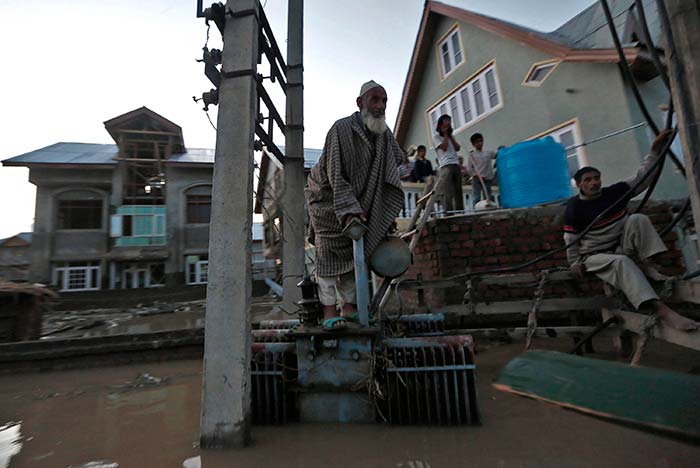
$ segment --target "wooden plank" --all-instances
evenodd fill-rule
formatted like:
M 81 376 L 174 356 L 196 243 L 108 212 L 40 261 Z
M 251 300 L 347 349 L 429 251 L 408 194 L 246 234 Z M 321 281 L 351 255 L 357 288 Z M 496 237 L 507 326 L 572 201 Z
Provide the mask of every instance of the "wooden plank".
M 458 281 L 446 279 L 442 280 L 422 280 L 406 279 L 400 281 L 399 289 L 400 291 L 429 289 L 437 289 L 452 288 L 456 286 L 463 286 L 465 281 Z
M 620 363 L 575 356 L 558 352 L 537 350 L 524 353 L 506 365 L 494 385 L 499 390 L 533 398 L 613 421 L 630 424 L 645 429 L 663 432 L 700 441 L 700 407 L 697 403 L 700 392 L 700 377 L 650 368 L 632 367 Z
M 592 297 L 543 299 L 539 311 L 544 312 L 575 310 L 581 310 L 600 309 L 610 304 L 610 299 L 602 296 L 596 296 Z M 509 301 L 485 303 L 478 303 L 475 307 L 475 315 L 510 314 L 520 313 L 527 314 L 532 308 L 533 300 L 524 300 L 520 301 Z M 450 313 L 460 315 L 467 315 L 467 306 L 464 304 L 455 304 L 441 308 L 435 312 Z
M 481 284 L 490 285 L 515 285 L 525 283 L 535 283 L 539 281 L 540 277 L 540 272 L 531 272 L 529 273 L 488 275 L 484 276 L 475 275 L 473 278 Z M 432 289 L 450 288 L 456 286 L 463 286 L 467 278 L 463 278 L 459 280 L 442 279 L 434 280 L 424 280 L 420 281 L 407 279 L 402 281 L 400 289 L 405 290 Z M 572 280 L 577 279 L 570 271 L 560 271 L 552 273 L 548 276 L 548 282 Z
M 430 190 L 426 194 L 424 190 L 424 195 L 423 195 L 417 200 L 416 205 L 417 206 L 422 204 L 429 200 L 430 198 L 435 192 L 434 190 Z
M 479 277 L 478 276 L 480 284 L 493 285 L 508 285 L 524 283 L 538 282 L 540 278 L 540 272 L 531 272 L 529 273 L 510 274 L 490 275 Z M 550 273 L 547 279 L 548 283 L 556 281 L 573 280 L 578 278 L 569 270 Z
M 120 129 L 116 131 L 121 134 L 140 134 L 153 135 L 174 136 L 180 136 L 180 134 L 176 132 L 160 131 L 136 130 Z
M 511 328 L 483 328 L 461 329 L 451 329 L 446 332 L 450 335 L 471 335 L 477 338 L 495 338 L 507 336 L 514 340 L 522 339 L 527 335 L 528 327 L 513 327 Z M 535 331 L 535 336 L 539 338 L 555 338 L 564 335 L 571 335 L 575 336 L 584 335 L 592 331 L 596 328 L 592 326 L 556 326 L 554 327 L 538 327 Z M 595 336 L 602 336 L 606 333 L 601 331 L 601 334 Z
M 700 332 L 686 332 L 678 330 L 661 325 L 653 328 L 652 337 L 692 349 L 700 351 Z M 643 332 L 645 322 L 649 316 L 640 313 L 617 310 L 612 310 L 608 313 L 621 317 L 623 321 L 621 327 L 626 330 L 639 334 Z

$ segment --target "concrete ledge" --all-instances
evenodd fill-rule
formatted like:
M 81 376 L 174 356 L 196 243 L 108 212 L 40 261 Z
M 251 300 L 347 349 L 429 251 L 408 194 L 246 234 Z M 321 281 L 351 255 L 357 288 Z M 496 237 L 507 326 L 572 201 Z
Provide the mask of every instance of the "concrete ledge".
M 202 328 L 131 335 L 119 335 L 102 337 L 80 338 L 64 340 L 46 340 L 0 344 L 0 374 L 20 372 L 30 372 L 71 369 L 107 365 L 121 365 L 139 362 L 149 362 L 165 360 L 201 358 L 203 352 L 204 332 Z

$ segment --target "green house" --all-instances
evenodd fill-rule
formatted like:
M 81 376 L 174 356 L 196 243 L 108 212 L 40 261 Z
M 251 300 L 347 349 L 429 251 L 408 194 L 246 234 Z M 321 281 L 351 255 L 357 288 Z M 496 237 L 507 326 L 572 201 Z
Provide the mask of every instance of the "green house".
M 649 128 L 642 126 L 586 146 L 576 146 L 645 121 L 620 68 L 618 56 L 600 4 L 596 3 L 571 19 L 554 31 L 545 33 L 438 2 L 426 1 L 405 84 L 394 133 L 400 145 L 405 149 L 423 144 L 428 148 L 428 158 L 436 160 L 431 137 L 440 114 L 451 114 L 456 138 L 462 146 L 461 154 L 466 157 L 471 147 L 468 137 L 477 132 L 484 134 L 486 147 L 491 149 L 549 135 L 569 149 L 567 153 L 570 171 L 591 164 L 602 170 L 604 183 L 613 183 L 633 175 L 649 149 L 653 136 Z M 642 35 L 633 0 L 614 0 L 610 2 L 626 57 L 647 105 L 660 127 L 664 125 L 669 96 L 650 59 L 649 51 L 640 42 Z M 654 197 L 667 200 L 687 196 L 686 184 L 674 166 L 668 160 Z M 661 44 L 655 2 L 645 1 L 646 14 L 655 44 Z M 682 159 L 680 145 L 676 144 L 673 149 Z

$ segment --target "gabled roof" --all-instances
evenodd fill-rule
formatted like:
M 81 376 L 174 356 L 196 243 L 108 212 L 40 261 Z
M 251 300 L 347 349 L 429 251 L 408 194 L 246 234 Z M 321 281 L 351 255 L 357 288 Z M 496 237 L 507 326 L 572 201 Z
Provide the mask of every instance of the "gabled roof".
M 144 130 L 165 132 L 172 133 L 175 139 L 174 144 L 175 152 L 180 151 L 185 147 L 181 127 L 157 113 L 144 106 L 108 120 L 104 122 L 105 127 L 116 143 L 119 143 L 119 138 L 120 130 Z
M 23 247 L 31 245 L 32 236 L 32 232 L 23 232 L 7 238 L 0 239 L 0 247 Z
M 118 147 L 114 144 L 101 144 L 61 142 L 1 161 L 4 166 L 51 167 L 62 167 L 92 169 L 110 169 L 117 163 Z M 171 155 L 165 164 L 190 165 L 214 165 L 214 149 L 192 148 L 180 153 Z
M 435 28 L 440 17 L 445 16 L 499 35 L 552 55 L 563 61 L 605 62 L 617 63 L 619 59 L 616 51 L 612 46 L 612 39 L 608 43 L 601 40 L 603 33 L 593 39 L 588 39 L 598 31 L 596 5 L 591 6 L 556 30 L 549 33 L 541 32 L 519 25 L 439 2 L 428 0 L 425 4 L 404 87 L 394 132 L 397 141 L 402 144 L 409 118 L 413 111 L 414 95 L 419 88 L 426 62 L 432 51 Z M 611 7 L 614 15 L 623 16 L 619 11 L 626 11 L 633 0 L 613 0 Z M 633 61 L 638 57 L 639 48 L 625 48 L 625 55 L 628 61 Z

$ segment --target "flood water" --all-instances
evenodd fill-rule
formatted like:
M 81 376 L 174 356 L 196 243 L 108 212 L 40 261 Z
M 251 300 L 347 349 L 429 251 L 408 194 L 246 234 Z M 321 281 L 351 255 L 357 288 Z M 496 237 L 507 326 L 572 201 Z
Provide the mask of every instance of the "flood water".
M 201 362 L 192 360 L 68 371 L 0 376 L 0 467 L 36 467 L 145 468 L 168 467 L 205 468 L 238 467 L 392 467 L 429 468 L 456 467 L 698 467 L 700 447 L 599 420 L 540 402 L 498 392 L 489 385 L 505 363 L 522 351 L 522 343 L 489 348 L 478 355 L 479 396 L 483 419 L 482 427 L 404 427 L 380 425 L 297 424 L 275 427 L 253 427 L 253 446 L 237 451 L 203 451 L 198 448 L 201 387 Z M 647 364 L 661 359 L 672 368 L 687 371 L 700 353 L 683 356 L 659 353 L 652 342 L 648 350 Z M 563 350 L 571 344 L 567 341 L 548 340 L 537 347 L 551 346 Z

